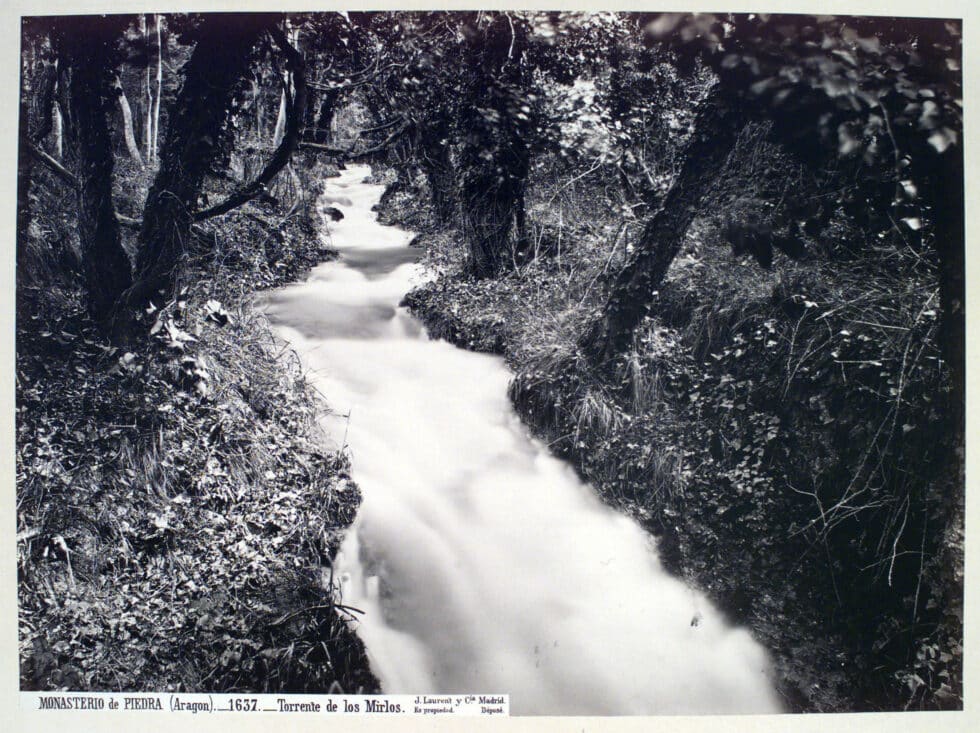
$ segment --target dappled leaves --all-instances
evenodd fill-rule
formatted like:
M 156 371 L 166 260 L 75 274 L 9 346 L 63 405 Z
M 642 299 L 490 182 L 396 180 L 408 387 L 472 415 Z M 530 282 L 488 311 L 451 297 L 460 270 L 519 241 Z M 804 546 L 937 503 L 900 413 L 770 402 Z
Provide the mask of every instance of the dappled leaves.
M 744 266 L 701 240 L 711 235 L 704 217 L 692 234 L 629 349 L 608 371 L 596 371 L 576 346 L 582 328 L 598 302 L 590 284 L 604 281 L 603 269 L 623 254 L 602 223 L 618 214 L 599 208 L 598 220 L 565 235 L 560 261 L 553 250 L 494 280 L 464 278 L 450 253 L 455 241 L 452 229 L 420 238 L 443 275 L 406 299 L 433 335 L 472 349 L 502 351 L 518 372 L 509 390 L 519 412 L 556 453 L 569 458 L 604 497 L 658 534 L 662 561 L 707 589 L 722 607 L 755 630 L 776 653 L 780 677 L 795 687 L 796 704 L 808 709 L 852 709 L 855 704 L 902 708 L 915 686 L 913 707 L 957 706 L 959 659 L 945 642 L 920 661 L 913 650 L 936 624 L 944 591 L 938 570 L 922 572 L 919 563 L 939 563 L 945 542 L 902 516 L 940 516 L 934 487 L 942 470 L 932 437 L 942 424 L 943 365 L 938 355 L 936 268 L 893 230 L 860 247 L 862 233 L 837 213 L 829 228 L 848 256 L 831 262 L 815 257 L 800 263 L 777 257 L 769 274 Z M 754 171 L 743 171 L 762 212 L 768 184 Z M 572 199 L 580 211 L 597 192 L 586 185 Z M 771 175 L 777 197 L 792 178 Z M 536 226 L 552 212 L 532 206 Z M 881 618 L 895 619 L 895 628 L 880 627 Z M 928 683 L 925 662 L 935 660 Z
M 358 488 L 348 479 L 345 457 L 323 452 L 316 422 L 320 408 L 301 378 L 298 363 L 285 354 L 248 302 L 249 290 L 235 288 L 251 277 L 268 284 L 323 256 L 316 236 L 294 239 L 289 268 L 274 269 L 276 249 L 248 239 L 233 261 L 220 246 L 210 259 L 195 261 L 197 277 L 172 300 L 145 313 L 146 342 L 122 352 L 99 337 L 74 295 L 37 297 L 21 304 L 18 332 L 17 474 L 18 486 L 18 555 L 22 683 L 25 689 L 226 690 L 285 691 L 373 688 L 360 645 L 333 604 L 328 567 L 359 500 Z

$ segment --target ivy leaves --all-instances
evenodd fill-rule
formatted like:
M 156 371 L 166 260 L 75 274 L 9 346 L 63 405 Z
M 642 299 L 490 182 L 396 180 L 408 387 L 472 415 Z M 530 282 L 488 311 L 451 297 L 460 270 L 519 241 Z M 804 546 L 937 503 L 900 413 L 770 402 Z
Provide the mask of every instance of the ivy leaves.
M 858 158 L 866 167 L 890 170 L 898 177 L 921 179 L 920 158 L 945 154 L 960 143 L 962 130 L 961 32 L 958 22 L 933 20 L 842 18 L 831 16 L 782 16 L 759 14 L 721 16 L 668 14 L 660 16 L 645 27 L 646 37 L 690 53 L 698 53 L 711 65 L 729 91 L 780 121 L 804 147 L 818 145 L 842 158 Z

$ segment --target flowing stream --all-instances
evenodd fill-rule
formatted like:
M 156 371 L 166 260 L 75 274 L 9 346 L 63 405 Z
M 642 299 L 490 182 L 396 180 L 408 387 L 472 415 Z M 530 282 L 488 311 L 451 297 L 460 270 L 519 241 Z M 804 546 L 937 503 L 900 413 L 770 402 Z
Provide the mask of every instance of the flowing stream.
M 307 281 L 269 294 L 264 306 L 278 333 L 298 352 L 310 377 L 335 410 L 324 422 L 332 442 L 350 447 L 353 475 L 363 491 L 363 505 L 335 563 L 345 603 L 366 611 L 357 627 L 385 693 L 509 693 L 514 714 L 635 714 L 777 712 L 782 708 L 769 680 L 767 655 L 745 630 L 730 627 L 705 598 L 662 570 L 653 541 L 635 522 L 605 506 L 572 469 L 529 435 L 510 405 L 505 389 L 511 375 L 501 358 L 468 352 L 444 342 L 429 340 L 419 322 L 398 305 L 404 294 L 424 278 L 407 231 L 378 224 L 371 207 L 378 202 L 383 187 L 362 182 L 371 170 L 362 165 L 329 180 L 319 202 L 326 236 L 341 256 L 314 269 Z M 332 205 L 345 214 L 335 223 L 324 212 Z

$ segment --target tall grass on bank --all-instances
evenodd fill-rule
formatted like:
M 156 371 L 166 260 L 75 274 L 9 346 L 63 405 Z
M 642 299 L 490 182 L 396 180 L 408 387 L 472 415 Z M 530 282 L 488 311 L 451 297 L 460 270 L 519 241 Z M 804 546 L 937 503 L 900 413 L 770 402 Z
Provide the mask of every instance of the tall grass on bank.
M 21 684 L 26 689 L 318 692 L 376 690 L 362 647 L 346 622 L 357 611 L 340 605 L 328 568 L 360 499 L 343 456 L 324 452 L 317 425 L 324 405 L 314 398 L 296 359 L 273 336 L 252 302 L 252 288 L 283 283 L 325 256 L 311 211 L 302 201 L 256 202 L 209 225 L 209 234 L 191 249 L 182 290 L 146 316 L 146 346 L 125 353 L 106 342 L 87 319 L 70 267 L 46 288 L 18 288 L 17 393 L 18 578 Z M 44 256 L 60 241 L 71 247 L 71 219 L 59 208 L 38 206 L 35 248 Z M 119 194 L 124 209 L 146 184 L 124 169 Z M 39 203 L 58 192 L 42 185 L 35 193 Z M 41 269 L 25 282 L 44 282 L 51 274 Z
M 821 235 L 804 240 L 807 256 L 797 263 L 778 254 L 771 271 L 732 255 L 724 234 L 727 222 L 775 216 L 785 190 L 800 189 L 826 205 L 833 198 L 767 142 L 763 130 L 749 129 L 694 225 L 631 346 L 610 370 L 596 371 L 579 351 L 579 340 L 602 307 L 607 288 L 633 251 L 640 223 L 609 171 L 571 172 L 546 162 L 536 170 L 527 204 L 535 256 L 492 281 L 467 277 L 459 232 L 451 228 L 422 236 L 419 241 L 440 277 L 406 298 L 432 334 L 473 349 L 503 353 L 517 373 L 509 391 L 517 409 L 557 453 L 568 457 L 608 500 L 634 515 L 657 534 L 667 564 L 704 589 L 735 618 L 750 625 L 774 651 L 785 694 L 798 709 L 836 710 L 956 707 L 961 704 L 962 488 L 950 487 L 935 437 L 941 425 L 945 376 L 937 341 L 936 271 L 923 246 L 896 229 L 872 236 L 838 209 Z M 393 222 L 416 200 L 405 190 L 383 213 Z

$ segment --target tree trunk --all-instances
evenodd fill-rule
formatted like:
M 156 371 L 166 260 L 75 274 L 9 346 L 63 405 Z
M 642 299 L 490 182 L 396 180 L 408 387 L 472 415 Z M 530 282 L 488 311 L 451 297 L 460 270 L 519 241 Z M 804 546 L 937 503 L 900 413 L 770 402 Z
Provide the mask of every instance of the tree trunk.
M 455 194 L 456 188 L 456 177 L 450 153 L 448 124 L 443 123 L 423 130 L 420 141 L 421 165 L 431 188 L 433 204 L 438 223 L 442 225 L 448 224 L 454 218 L 456 206 Z
M 232 101 L 238 88 L 244 81 L 250 65 L 253 49 L 261 34 L 272 28 L 276 17 L 265 13 L 239 17 L 235 24 L 229 24 L 219 16 L 207 16 L 197 31 L 198 41 L 184 69 L 184 82 L 173 108 L 160 157 L 160 167 L 146 200 L 137 256 L 137 281 L 127 294 L 126 302 L 129 307 L 143 307 L 153 298 L 168 296 L 174 288 L 190 237 L 194 213 L 208 171 L 224 149 L 232 133 L 226 124 Z
M 281 144 L 286 131 L 287 116 L 289 113 L 289 106 L 291 99 L 294 94 L 292 75 L 287 69 L 282 75 L 282 89 L 276 125 L 273 137 L 273 147 L 278 148 Z M 295 47 L 293 40 L 294 36 L 294 31 L 290 30 L 288 19 L 286 22 L 286 29 L 287 43 L 291 44 Z
M 941 156 L 934 178 L 937 190 L 933 205 L 933 214 L 935 221 L 935 244 L 939 261 L 939 288 L 941 308 L 940 339 L 942 354 L 949 373 L 950 387 L 946 406 L 949 441 L 962 491 L 965 453 L 965 378 L 966 365 L 965 332 L 965 195 L 963 149 L 958 144 Z
M 154 162 L 153 147 L 153 97 L 149 56 L 149 50 L 150 46 L 148 25 L 146 15 L 140 15 L 140 23 L 145 45 L 147 49 L 147 61 L 145 71 L 145 81 L 146 101 L 144 135 L 145 160 L 149 166 Z
M 361 98 L 375 125 L 379 125 L 383 123 L 384 119 L 381 110 L 385 105 L 379 92 L 369 85 L 365 89 Z
M 155 15 L 156 25 L 157 47 L 158 52 L 156 82 L 156 94 L 153 106 L 152 125 L 152 155 L 154 160 L 157 159 L 159 148 L 159 133 L 160 111 L 162 92 L 162 47 L 161 24 L 161 15 Z
M 460 156 L 460 199 L 464 233 L 470 250 L 470 271 L 478 277 L 493 277 L 518 257 L 526 243 L 521 238 L 523 202 L 530 165 L 528 141 L 533 125 L 526 87 L 528 80 L 522 70 L 522 57 L 527 45 L 526 29 L 520 24 L 514 25 L 506 13 L 493 16 L 482 35 L 473 34 L 472 46 L 469 50 L 470 62 L 477 70 L 472 100 L 461 122 L 466 133 Z M 516 245 L 512 248 L 510 236 L 517 219 L 518 233 Z
M 312 136 L 308 133 L 303 137 L 311 142 L 318 144 L 328 144 L 331 140 L 331 127 L 336 107 L 336 102 L 339 96 L 339 92 L 334 90 L 320 92 L 320 103 L 312 120 Z M 315 95 L 309 95 L 312 101 Z
M 602 315 L 586 333 L 580 345 L 594 363 L 601 364 L 628 348 L 634 330 L 647 314 L 654 293 L 659 289 L 672 262 L 680 250 L 686 233 L 698 210 L 701 201 L 715 179 L 722 170 L 745 122 L 745 118 L 738 104 L 724 98 L 716 88 L 707 97 L 697 115 L 694 134 L 685 153 L 684 164 L 667 194 L 661 207 L 646 224 L 640 236 L 637 254 L 618 275 Z
M 30 116 L 28 102 L 30 91 L 28 78 L 25 67 L 26 63 L 22 60 L 19 113 L 19 137 L 17 168 L 17 202 L 16 225 L 16 262 L 18 279 L 30 273 L 27 265 L 27 251 L 29 231 L 31 222 L 30 189 L 32 182 L 32 172 L 33 166 L 28 149 L 31 143 L 28 129 Z
M 253 77 L 251 81 L 252 101 L 255 114 L 255 134 L 260 140 L 263 136 L 262 110 L 261 103 L 261 88 L 257 78 Z
M 53 114 L 57 85 L 57 62 L 53 64 L 48 64 L 43 67 L 37 87 L 37 91 L 32 93 L 30 97 L 36 106 L 36 115 L 38 122 L 36 131 L 29 133 L 30 139 L 39 144 L 53 131 Z M 26 124 L 30 127 L 30 116 Z
M 283 80 L 283 89 L 280 96 L 280 102 L 277 119 L 272 141 L 273 147 L 278 147 L 281 143 L 285 134 L 287 111 L 288 106 L 287 89 L 289 85 L 288 75 Z
M 113 82 L 113 89 L 118 97 L 118 101 L 123 118 L 123 131 L 125 141 L 130 157 L 142 167 L 143 161 L 134 135 L 133 117 L 131 108 L 122 86 L 121 81 L 117 75 Z
M 63 117 L 59 103 L 55 101 L 53 109 L 53 138 L 52 149 L 54 156 L 57 160 L 62 160 L 64 153 L 63 130 Z
M 279 145 L 259 175 L 250 183 L 238 189 L 217 205 L 196 213 L 193 220 L 198 221 L 223 214 L 266 192 L 268 186 L 282 169 L 287 166 L 298 144 L 302 118 L 306 105 L 305 63 L 303 57 L 296 48 L 292 46 L 288 37 L 277 29 L 271 29 L 271 34 L 286 58 L 286 65 L 292 80 L 293 93 L 288 100 L 282 138 Z
M 60 22 L 54 34 L 54 44 L 59 56 L 59 85 L 70 163 L 79 184 L 76 190 L 78 232 L 82 253 L 83 273 L 88 293 L 88 310 L 96 322 L 106 328 L 115 302 L 131 283 L 130 261 L 121 245 L 119 227 L 112 201 L 113 155 L 108 116 L 113 95 L 110 82 L 113 64 L 113 45 L 122 29 L 119 21 L 100 19 L 89 21 L 84 32 Z

